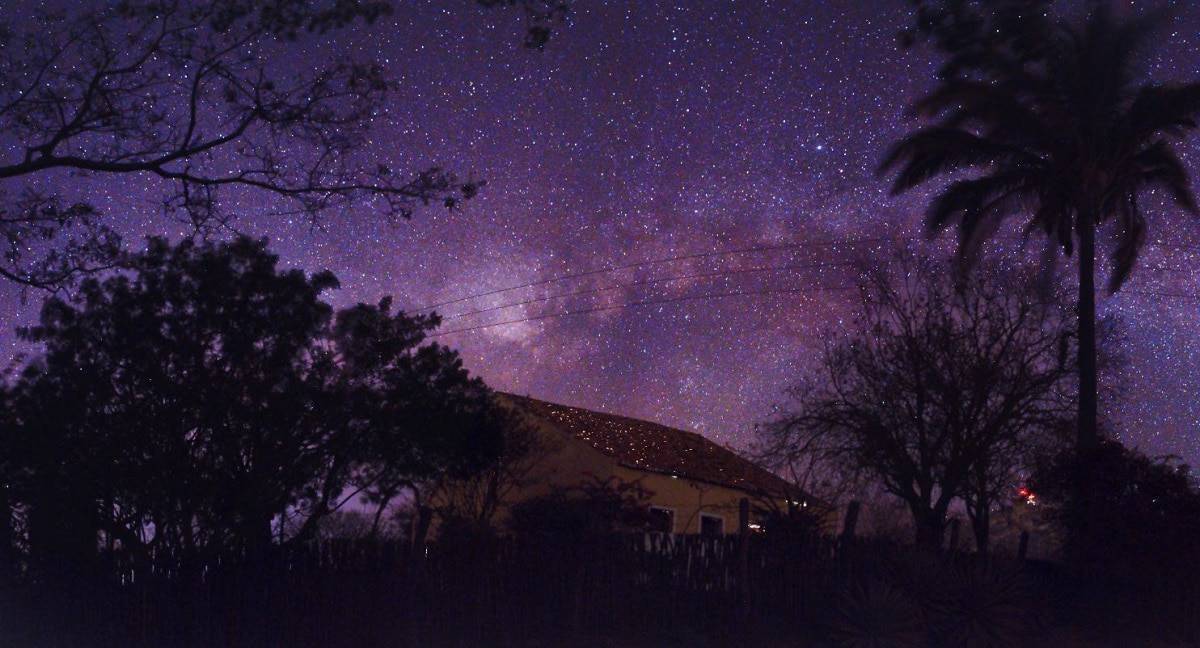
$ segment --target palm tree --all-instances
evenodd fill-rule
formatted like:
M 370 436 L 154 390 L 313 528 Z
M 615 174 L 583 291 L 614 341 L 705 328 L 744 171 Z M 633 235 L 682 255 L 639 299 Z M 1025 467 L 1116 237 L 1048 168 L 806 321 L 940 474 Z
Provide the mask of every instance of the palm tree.
M 1137 65 L 1166 19 L 1165 14 L 1139 18 L 1119 18 L 1101 2 L 1085 18 L 1075 25 L 1036 12 L 1023 16 L 1021 26 L 1003 25 L 1012 38 L 992 38 L 997 45 L 981 56 L 978 40 L 946 39 L 938 45 L 950 56 L 936 89 L 913 105 L 914 113 L 932 121 L 896 143 L 881 164 L 880 173 L 896 172 L 892 193 L 899 194 L 940 176 L 957 175 L 940 187 L 928 207 L 925 221 L 932 236 L 956 224 L 959 234 L 958 258 L 968 263 L 1008 217 L 1023 218 L 1025 235 L 1039 231 L 1047 237 L 1047 251 L 1062 250 L 1068 257 L 1078 251 L 1079 389 L 1077 444 L 1081 454 L 1098 445 L 1095 270 L 1097 233 L 1111 234 L 1109 292 L 1118 292 L 1133 270 L 1146 239 L 1147 222 L 1142 199 L 1152 193 L 1166 196 L 1185 211 L 1198 212 L 1188 174 L 1173 145 L 1197 127 L 1196 117 L 1200 110 L 1200 83 L 1165 85 L 1140 82 Z

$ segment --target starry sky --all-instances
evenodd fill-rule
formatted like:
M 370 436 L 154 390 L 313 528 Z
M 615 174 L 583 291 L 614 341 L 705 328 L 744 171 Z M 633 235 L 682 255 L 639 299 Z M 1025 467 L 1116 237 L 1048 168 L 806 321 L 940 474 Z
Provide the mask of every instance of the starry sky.
M 511 13 L 479 11 L 467 0 L 403 0 L 395 14 L 379 22 L 300 42 L 288 60 L 303 62 L 346 53 L 378 57 L 401 87 L 375 125 L 369 154 L 404 169 L 436 164 L 488 182 L 482 194 L 459 210 L 423 209 L 409 223 L 389 224 L 363 208 L 329 215 L 319 224 L 272 213 L 273 206 L 250 199 L 238 204 L 238 228 L 268 238 L 288 266 L 334 270 L 343 286 L 329 297 L 339 306 L 391 294 L 410 311 L 437 304 L 446 319 L 437 340 L 460 349 L 468 367 L 498 389 L 648 419 L 696 431 L 727 445 L 744 446 L 821 348 L 851 317 L 846 264 L 858 255 L 884 257 L 893 245 L 922 246 L 922 193 L 892 199 L 874 169 L 887 146 L 914 125 L 902 110 L 932 82 L 934 65 L 925 53 L 899 50 L 895 33 L 909 21 L 904 0 L 806 2 L 759 0 L 677 2 L 580 0 L 543 52 L 520 48 L 523 23 Z M 1102 300 L 1101 312 L 1119 316 L 1126 323 L 1124 399 L 1105 406 L 1130 444 L 1200 462 L 1200 372 L 1200 286 L 1200 232 L 1191 218 L 1165 212 L 1152 217 L 1152 244 L 1124 294 Z M 180 235 L 179 226 L 158 213 L 163 187 L 143 177 L 98 181 L 50 176 L 37 182 L 84 194 L 109 214 L 132 242 L 147 234 Z M 1151 73 L 1166 79 L 1200 76 L 1199 17 L 1188 13 L 1165 39 Z M 38 295 L 0 284 L 0 340 L 10 356 L 21 349 L 11 329 L 35 316 Z M 1195 170 L 1197 141 L 1180 147 Z

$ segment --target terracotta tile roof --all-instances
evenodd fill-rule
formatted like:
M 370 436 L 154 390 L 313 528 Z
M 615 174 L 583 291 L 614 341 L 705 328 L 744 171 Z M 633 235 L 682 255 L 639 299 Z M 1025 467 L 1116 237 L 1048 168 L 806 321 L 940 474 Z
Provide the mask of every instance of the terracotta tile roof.
M 678 476 L 744 490 L 757 494 L 795 495 L 795 489 L 790 483 L 775 474 L 698 434 L 647 421 L 557 404 L 525 397 L 505 395 L 528 414 L 548 421 L 575 438 L 586 442 L 598 450 L 612 457 L 626 467 Z

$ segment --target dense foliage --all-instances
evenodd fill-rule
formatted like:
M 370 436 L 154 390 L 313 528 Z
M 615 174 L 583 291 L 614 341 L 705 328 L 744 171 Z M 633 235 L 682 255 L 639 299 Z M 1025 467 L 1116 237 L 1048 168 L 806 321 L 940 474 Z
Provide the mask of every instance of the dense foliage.
M 1155 458 L 1111 441 L 1102 444 L 1090 458 L 1090 467 L 1094 470 L 1089 504 L 1092 527 L 1100 531 L 1087 538 L 1071 538 L 1088 565 L 1102 568 L 1104 573 L 1132 580 L 1161 580 L 1174 575 L 1192 578 L 1191 566 L 1196 564 L 1195 539 L 1200 532 L 1200 494 L 1193 480 L 1190 467 L 1170 457 Z M 1040 498 L 1051 506 L 1055 518 L 1069 528 L 1077 528 L 1082 512 L 1073 481 L 1081 468 L 1079 457 L 1071 452 L 1042 458 L 1032 475 L 1031 486 Z
M 357 496 L 383 510 L 413 481 L 482 469 L 500 452 L 502 437 L 487 387 L 468 374 L 454 351 L 424 339 L 439 318 L 393 312 L 390 299 L 335 311 L 320 297 L 338 284 L 332 274 L 282 270 L 263 242 L 241 238 L 222 244 L 167 243 L 155 238 L 127 271 L 83 282 L 74 297 L 47 299 L 38 324 L 22 332 L 27 340 L 43 345 L 44 353 L 28 364 L 6 394 L 10 404 L 0 436 L 5 448 L 0 474 L 9 500 L 0 518 L 24 530 L 9 536 L 28 548 L 34 565 L 87 564 L 102 547 L 109 557 L 186 569 L 215 558 L 243 556 L 314 536 L 323 518 Z

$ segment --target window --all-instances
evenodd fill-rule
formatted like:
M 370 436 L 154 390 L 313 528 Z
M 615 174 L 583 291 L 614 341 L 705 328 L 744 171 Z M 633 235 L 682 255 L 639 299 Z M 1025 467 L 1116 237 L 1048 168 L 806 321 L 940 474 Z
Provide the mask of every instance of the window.
M 650 507 L 650 527 L 652 531 L 670 534 L 674 532 L 675 510 L 663 507 Z
M 705 513 L 700 513 L 700 533 L 702 537 L 721 537 L 724 533 L 724 521 L 723 516 Z

